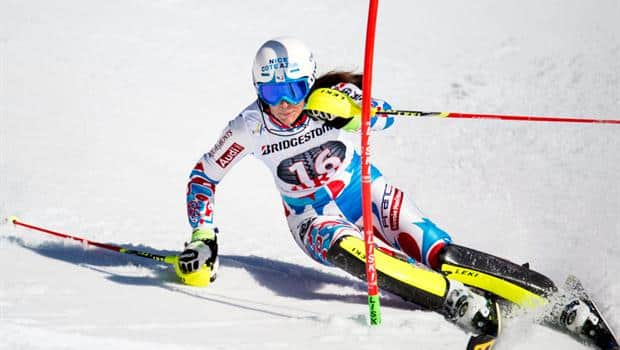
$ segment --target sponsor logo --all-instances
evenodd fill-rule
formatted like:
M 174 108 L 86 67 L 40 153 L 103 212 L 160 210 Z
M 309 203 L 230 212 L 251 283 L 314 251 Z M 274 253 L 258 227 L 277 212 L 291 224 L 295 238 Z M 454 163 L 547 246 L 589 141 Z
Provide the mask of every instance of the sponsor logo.
M 381 208 L 381 217 L 383 226 L 387 228 L 388 226 L 391 230 L 395 231 L 399 230 L 399 224 L 400 212 L 403 200 L 403 192 L 392 186 L 386 185 L 383 196 Z
M 343 84 L 342 83 L 337 85 L 336 89 L 346 94 L 355 101 L 359 103 L 361 103 L 362 99 L 362 95 L 361 91 L 358 87 L 354 85 L 349 83 Z
M 480 273 L 474 270 L 465 269 L 456 267 L 453 272 L 448 270 L 443 272 L 448 275 L 452 274 L 457 275 L 461 275 L 469 277 L 476 278 L 480 276 Z
M 233 143 L 223 154 L 223 155 L 216 160 L 216 162 L 221 168 L 225 168 L 242 152 L 245 148 L 237 143 Z
M 190 261 L 197 258 L 197 252 L 193 250 L 188 251 L 184 252 L 180 255 L 179 254 L 179 259 L 183 261 Z
M 299 71 L 299 63 L 295 62 L 289 62 L 288 57 L 277 57 L 268 60 L 267 64 L 260 67 L 262 77 L 263 76 L 269 76 L 271 71 L 281 69 L 285 69 L 290 72 L 294 72 Z M 284 80 L 284 76 L 278 76 L 277 81 Z
M 323 126 L 309 131 L 299 136 L 292 138 L 280 141 L 276 143 L 261 146 L 261 151 L 262 155 L 267 155 L 276 152 L 282 151 L 288 149 L 292 147 L 296 147 L 310 141 L 315 138 L 321 136 L 327 132 L 333 129 L 333 127 L 327 125 L 323 125 Z
M 399 230 L 399 223 L 400 209 L 402 204 L 403 198 L 403 193 L 399 190 L 395 188 L 395 192 L 389 214 L 390 218 L 390 228 L 393 230 Z
M 350 252 L 354 254 L 354 255 L 358 257 L 358 259 L 363 260 L 365 261 L 366 255 L 365 257 L 365 252 L 364 252 L 356 247 L 352 247 Z
M 271 70 L 281 68 L 287 68 L 289 64 L 288 59 L 288 57 L 275 57 L 277 58 L 270 59 L 268 60 L 268 64 L 263 66 L 261 66 L 261 73 L 266 73 Z
M 232 135 L 232 131 L 228 128 L 227 130 L 221 137 L 218 141 L 208 153 L 207 155 L 211 158 L 213 158 L 217 152 L 221 150 L 223 147 L 225 143 Z
M 263 125 L 259 123 L 258 123 L 252 128 L 251 133 L 254 135 L 261 135 L 263 130 Z

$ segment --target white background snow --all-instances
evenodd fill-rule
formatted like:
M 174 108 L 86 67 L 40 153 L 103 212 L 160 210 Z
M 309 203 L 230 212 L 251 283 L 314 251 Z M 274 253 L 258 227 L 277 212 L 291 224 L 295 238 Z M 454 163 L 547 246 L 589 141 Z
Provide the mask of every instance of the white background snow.
M 284 34 L 298 36 L 314 49 L 322 74 L 332 69 L 362 69 L 367 1 L 297 1 L 277 2 L 170 0 L 49 1 L 0 0 L 0 218 L 16 215 L 25 221 L 99 241 L 166 254 L 178 252 L 189 237 L 184 202 L 186 179 L 196 160 L 213 145 L 224 125 L 255 97 L 250 78 L 251 61 L 258 46 L 268 38 Z M 281 205 L 269 174 L 258 161 L 248 158 L 234 168 L 218 189 L 216 215 L 219 226 L 222 268 L 219 279 L 205 290 L 182 286 L 166 265 L 79 245 L 1 223 L 0 228 L 0 349 L 348 349 L 463 349 L 467 336 L 436 314 L 414 310 L 393 296 L 383 296 L 383 325 L 372 330 L 366 324 L 365 286 L 342 272 L 315 264 L 296 247 L 285 225 Z M 396 126 L 372 137 L 372 157 L 388 178 L 409 193 L 430 218 L 451 233 L 456 242 L 530 265 L 561 283 L 569 272 L 580 276 L 615 328 L 620 331 L 620 216 L 620 126 L 466 120 L 400 120 Z M 375 58 L 374 95 L 388 99 L 396 108 L 466 112 L 545 115 L 620 119 L 620 2 L 613 0 L 483 0 L 473 1 L 384 1 L 380 4 Z M 584 348 L 570 339 L 522 319 L 509 322 L 499 349 Z

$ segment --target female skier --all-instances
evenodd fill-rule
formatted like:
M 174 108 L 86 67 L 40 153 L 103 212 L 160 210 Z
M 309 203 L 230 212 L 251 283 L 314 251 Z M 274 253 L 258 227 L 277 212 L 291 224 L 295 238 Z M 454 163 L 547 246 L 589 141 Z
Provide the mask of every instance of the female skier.
M 187 189 L 187 210 L 192 232 L 191 240 L 179 257 L 177 272 L 183 281 L 190 284 L 205 278 L 214 280 L 218 269 L 217 230 L 214 225 L 214 196 L 217 185 L 231 168 L 248 154 L 253 154 L 268 167 L 281 194 L 288 225 L 295 241 L 310 257 L 322 264 L 338 266 L 359 277 L 359 263 L 343 243 L 346 237 L 350 246 L 361 243 L 360 156 L 356 149 L 360 117 L 314 120 L 304 109 L 310 93 L 320 88 L 330 88 L 357 102 L 361 101 L 361 75 L 344 72 L 332 72 L 318 78 L 316 62 L 310 50 L 296 38 L 282 37 L 267 41 L 258 49 L 253 66 L 253 82 L 258 98 L 229 123 L 211 150 L 202 156 L 192 171 Z M 406 195 L 387 181 L 374 165 L 371 171 L 375 230 L 383 245 L 394 253 L 403 254 L 432 268 L 438 268 L 438 254 L 451 240 L 450 236 L 422 214 Z M 439 312 L 466 330 L 476 333 L 487 333 L 496 328 L 498 315 L 493 303 L 457 281 L 448 280 L 441 274 L 417 267 L 416 282 L 405 283 L 398 278 L 380 279 L 380 285 L 422 306 Z M 372 130 L 386 129 L 394 123 L 393 117 L 375 117 L 371 121 Z M 378 110 L 391 108 L 386 102 L 376 99 L 373 104 Z M 388 270 L 401 268 L 396 266 L 379 267 L 380 274 L 395 275 Z M 340 256 L 344 263 L 337 263 Z M 406 293 L 398 291 L 408 289 Z
M 215 279 L 219 263 L 218 257 L 217 230 L 214 224 L 214 196 L 217 185 L 231 168 L 248 154 L 253 154 L 268 167 L 281 194 L 289 229 L 300 248 L 316 262 L 341 268 L 363 280 L 366 275 L 361 212 L 360 154 L 356 148 L 361 121 L 359 110 L 362 93 L 361 75 L 335 71 L 317 78 L 316 60 L 310 50 L 296 38 L 280 37 L 265 42 L 259 49 L 254 60 L 252 76 L 258 98 L 231 120 L 211 150 L 202 156 L 192 171 L 187 188 L 187 212 L 192 231 L 191 239 L 179 256 L 174 268 L 181 280 L 190 285 L 206 285 Z M 527 307 L 551 305 L 546 321 L 578 338 L 595 344 L 604 349 L 618 348 L 613 334 L 595 309 L 585 299 L 568 295 L 550 298 L 558 289 L 550 279 L 522 265 L 452 243 L 449 235 L 421 213 L 408 196 L 387 181 L 376 167 L 371 166 L 373 229 L 379 239 L 375 259 L 380 287 L 429 310 L 438 312 L 468 332 L 496 337 L 499 331 L 500 314 L 496 297 Z M 371 129 L 381 130 L 393 126 L 393 117 L 377 116 L 381 110 L 392 109 L 387 102 L 375 98 L 372 102 L 375 114 L 371 119 Z M 483 296 L 469 287 L 488 292 Z

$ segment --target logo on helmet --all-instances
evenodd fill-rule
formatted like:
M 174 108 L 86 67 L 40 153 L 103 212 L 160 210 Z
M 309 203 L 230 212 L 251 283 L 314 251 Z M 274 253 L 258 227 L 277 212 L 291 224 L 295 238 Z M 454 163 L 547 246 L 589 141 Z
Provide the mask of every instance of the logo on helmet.
M 289 63 L 288 61 L 288 57 L 276 57 L 278 58 L 270 59 L 268 60 L 268 64 L 260 67 L 262 73 L 266 73 L 273 69 L 274 70 L 280 68 L 288 68 Z
M 253 78 L 253 83 L 257 89 L 259 83 L 280 82 L 285 82 L 291 79 L 298 79 L 304 77 L 308 79 L 309 88 L 312 86 L 316 77 L 316 63 L 312 53 L 302 42 L 297 39 L 289 37 L 279 37 L 267 41 L 260 47 L 255 57 L 252 70 Z

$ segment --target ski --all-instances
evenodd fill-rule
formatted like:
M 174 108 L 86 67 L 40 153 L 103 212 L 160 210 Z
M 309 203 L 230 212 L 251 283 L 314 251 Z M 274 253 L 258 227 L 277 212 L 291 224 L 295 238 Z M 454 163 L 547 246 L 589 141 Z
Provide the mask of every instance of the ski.
M 492 349 L 495 344 L 497 337 L 492 336 L 483 334 L 484 335 L 471 336 L 467 344 L 466 350 L 488 350 Z
M 569 295 L 564 304 L 559 317 L 560 323 L 572 335 L 589 344 L 594 345 L 602 350 L 619 350 L 620 347 L 617 339 L 595 302 L 588 294 L 580 281 L 576 276 L 569 275 L 564 285 L 565 290 Z
M 502 321 L 502 314 L 499 306 L 497 302 L 494 302 L 494 306 L 496 310 L 497 318 L 496 328 L 491 332 L 483 334 L 470 336 L 469 340 L 466 347 L 466 350 L 491 350 L 496 345 L 497 340 L 501 333 Z

